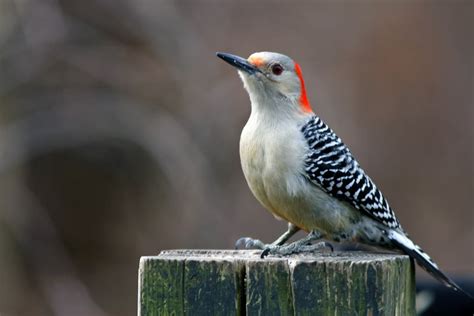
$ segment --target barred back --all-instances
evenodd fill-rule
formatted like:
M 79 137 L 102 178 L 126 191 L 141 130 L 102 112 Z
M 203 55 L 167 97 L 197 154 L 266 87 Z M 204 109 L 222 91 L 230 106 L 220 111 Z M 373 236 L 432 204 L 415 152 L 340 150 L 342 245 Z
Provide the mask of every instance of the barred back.
M 365 211 L 370 216 L 390 228 L 399 228 L 400 224 L 394 214 L 387 201 L 372 181 L 365 173 L 354 158 L 349 150 L 338 136 L 317 116 L 313 116 L 301 129 L 308 145 L 308 151 L 305 157 L 305 166 L 306 176 L 313 183 L 332 196 L 341 200 L 348 202 L 353 205 L 356 209 Z

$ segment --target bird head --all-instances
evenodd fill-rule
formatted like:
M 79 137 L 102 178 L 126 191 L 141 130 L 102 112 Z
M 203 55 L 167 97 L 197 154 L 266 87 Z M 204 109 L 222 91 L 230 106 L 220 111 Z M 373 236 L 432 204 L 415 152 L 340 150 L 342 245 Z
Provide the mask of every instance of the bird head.
M 217 56 L 233 66 L 237 68 L 239 74 L 250 97 L 253 106 L 261 108 L 283 107 L 286 112 L 291 111 L 299 113 L 307 114 L 312 112 L 306 93 L 305 86 L 300 66 L 292 59 L 282 54 L 271 52 L 260 52 L 254 53 L 247 59 L 231 54 L 218 52 Z

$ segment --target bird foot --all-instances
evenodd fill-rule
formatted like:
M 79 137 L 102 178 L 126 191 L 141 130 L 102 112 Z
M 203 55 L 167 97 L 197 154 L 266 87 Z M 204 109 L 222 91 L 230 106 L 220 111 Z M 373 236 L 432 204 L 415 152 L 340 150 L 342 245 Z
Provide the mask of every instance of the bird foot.
M 261 240 L 248 237 L 242 237 L 237 240 L 235 244 L 235 249 L 265 249 L 272 246 L 270 244 L 266 244 L 261 241 Z
M 261 259 L 269 255 L 273 255 L 286 256 L 291 254 L 302 253 L 307 253 L 326 248 L 329 248 L 332 253 L 334 251 L 333 247 L 330 243 L 322 241 L 324 242 L 320 242 L 313 244 L 304 244 L 296 242 L 286 245 L 281 246 L 273 245 L 269 245 L 263 250 L 261 254 Z

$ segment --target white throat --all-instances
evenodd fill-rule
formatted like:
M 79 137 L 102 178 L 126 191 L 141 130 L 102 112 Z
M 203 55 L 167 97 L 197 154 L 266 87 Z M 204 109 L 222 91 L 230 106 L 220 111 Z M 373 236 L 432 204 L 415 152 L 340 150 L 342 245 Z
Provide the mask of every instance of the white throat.
M 239 72 L 241 78 L 244 84 L 244 88 L 248 92 L 251 104 L 251 117 L 257 118 L 266 122 L 267 123 L 271 122 L 276 125 L 279 122 L 290 120 L 297 121 L 307 118 L 309 113 L 303 111 L 299 103 L 299 95 L 292 94 L 286 95 L 270 87 L 268 87 L 266 83 L 256 78 L 250 78 L 246 75 Z

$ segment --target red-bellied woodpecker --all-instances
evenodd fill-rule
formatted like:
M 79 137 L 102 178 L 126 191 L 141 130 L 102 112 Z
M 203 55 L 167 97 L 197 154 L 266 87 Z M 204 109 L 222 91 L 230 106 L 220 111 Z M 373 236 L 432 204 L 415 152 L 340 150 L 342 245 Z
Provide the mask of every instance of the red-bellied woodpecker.
M 259 240 L 247 237 L 239 239 L 237 245 L 243 244 L 246 248 L 263 248 L 262 257 L 268 254 L 278 254 L 282 255 L 317 249 L 328 244 L 323 243 L 309 244 L 319 239 L 340 242 L 356 242 L 391 250 L 400 250 L 415 259 L 420 266 L 447 286 L 466 293 L 437 267 L 430 257 L 407 236 L 385 198 L 361 167 L 341 140 L 312 110 L 307 98 L 300 66 L 286 55 L 269 52 L 257 52 L 246 59 L 226 53 L 216 53 L 220 58 L 237 68 L 251 101 L 251 115 L 241 134 L 240 145 L 241 165 L 249 187 L 261 204 L 277 217 L 288 222 L 288 230 L 272 244 L 265 244 Z M 310 233 L 307 237 L 289 244 L 284 243 L 300 229 Z

